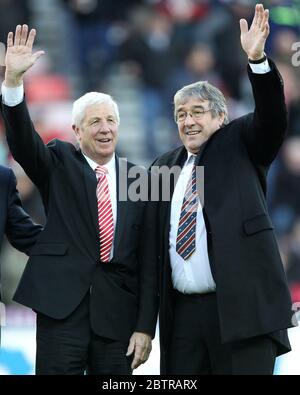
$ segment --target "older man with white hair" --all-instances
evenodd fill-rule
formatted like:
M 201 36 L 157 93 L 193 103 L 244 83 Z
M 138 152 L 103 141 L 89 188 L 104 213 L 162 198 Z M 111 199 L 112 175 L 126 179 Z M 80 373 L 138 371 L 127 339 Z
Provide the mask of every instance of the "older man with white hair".
M 8 33 L 5 80 L 2 89 L 2 110 L 7 133 L 7 139 L 13 156 L 21 165 L 40 191 L 47 216 L 45 228 L 32 252 L 14 299 L 37 311 L 37 343 L 36 374 L 131 374 L 132 370 L 147 360 L 151 349 L 151 339 L 155 333 L 157 297 L 154 251 L 146 252 L 141 235 L 146 234 L 150 222 L 144 222 L 146 202 L 141 200 L 120 199 L 120 179 L 129 186 L 136 180 L 128 177 L 128 172 L 134 165 L 127 162 L 125 167 L 114 153 L 118 137 L 119 117 L 118 106 L 109 95 L 95 92 L 88 93 L 73 103 L 73 128 L 79 144 L 78 149 L 69 143 L 55 140 L 45 146 L 33 126 L 24 100 L 23 75 L 44 52 L 31 53 L 36 32 L 33 28 L 29 33 L 27 25 L 17 25 L 15 33 Z

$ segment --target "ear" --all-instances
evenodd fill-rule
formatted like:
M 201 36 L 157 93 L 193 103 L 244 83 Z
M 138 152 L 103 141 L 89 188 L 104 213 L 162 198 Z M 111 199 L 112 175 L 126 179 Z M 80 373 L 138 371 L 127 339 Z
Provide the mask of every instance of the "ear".
M 220 113 L 219 116 L 219 126 L 220 128 L 223 124 L 225 119 L 225 113 Z
M 80 138 L 79 128 L 75 125 L 73 123 L 72 128 L 75 133 L 76 137 L 79 142 Z

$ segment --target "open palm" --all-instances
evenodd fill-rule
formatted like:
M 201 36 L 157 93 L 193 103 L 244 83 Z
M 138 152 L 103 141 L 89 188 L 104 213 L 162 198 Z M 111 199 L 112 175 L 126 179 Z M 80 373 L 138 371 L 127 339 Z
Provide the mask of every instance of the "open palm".
M 241 44 L 243 49 L 247 54 L 249 58 L 255 60 L 259 59 L 263 57 L 264 49 L 266 40 L 269 34 L 269 25 L 268 21 L 269 17 L 269 11 L 264 9 L 263 4 L 257 4 L 255 8 L 255 13 L 250 29 L 248 29 L 248 22 L 244 19 L 240 19 L 241 39 Z
M 7 40 L 7 48 L 5 61 L 6 69 L 6 74 L 14 78 L 20 78 L 36 61 L 44 53 L 43 51 L 39 51 L 33 54 L 32 51 L 34 41 L 36 33 L 36 31 L 32 28 L 28 35 L 28 25 L 17 25 L 15 32 L 15 36 L 11 31 L 8 35 Z

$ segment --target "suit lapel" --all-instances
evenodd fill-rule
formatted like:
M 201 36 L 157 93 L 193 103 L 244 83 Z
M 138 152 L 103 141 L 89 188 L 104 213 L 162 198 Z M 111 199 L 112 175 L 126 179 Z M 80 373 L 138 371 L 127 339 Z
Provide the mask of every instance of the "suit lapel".
M 203 163 L 203 156 L 207 146 L 208 146 L 209 140 L 202 144 L 201 146 L 195 160 L 195 165 L 198 166 L 203 166 L 203 172 L 201 168 L 200 171 L 197 168 L 196 183 L 196 189 L 202 208 L 204 207 L 204 199 L 205 189 L 204 185 L 205 177 L 205 171 Z
M 117 219 L 115 232 L 114 247 L 114 256 L 117 255 L 116 253 L 122 237 L 123 232 L 127 231 L 125 226 L 127 214 L 129 210 L 128 205 L 128 195 L 126 201 L 120 201 L 120 187 L 122 188 L 122 192 L 128 191 L 128 182 L 129 184 L 128 175 L 128 167 L 127 160 L 119 158 L 116 154 L 116 168 L 117 200 Z M 124 184 L 126 181 L 126 185 Z
M 203 157 L 206 150 L 218 134 L 220 129 L 214 133 L 206 142 L 202 144 L 196 157 L 195 162 L 196 166 L 200 166 L 203 165 Z
M 208 177 L 205 181 L 205 174 L 209 171 L 205 172 L 204 158 L 206 152 L 209 147 L 210 147 L 214 140 L 214 151 L 218 146 L 217 142 L 218 140 L 216 139 L 220 132 L 221 132 L 222 128 L 216 131 L 200 148 L 195 160 L 195 165 L 198 166 L 203 166 L 204 170 L 203 172 L 198 172 L 197 177 L 199 173 L 199 178 L 197 178 L 197 186 L 196 184 L 197 192 L 202 206 L 204 209 L 205 200 L 204 196 L 207 189 L 207 183 L 210 182 L 214 182 L 213 180 Z M 210 157 L 211 159 L 212 155 L 210 152 Z
M 95 173 L 85 159 L 80 150 L 77 151 L 83 164 L 82 168 L 84 181 L 88 204 L 88 209 L 92 224 L 95 232 L 98 237 L 99 235 L 98 215 L 97 202 L 96 191 L 97 183 L 97 179 Z
M 186 147 L 182 147 L 172 158 L 171 156 L 169 163 L 166 165 L 170 168 L 174 166 L 178 166 L 181 168 L 182 168 L 187 158 L 187 152 L 185 148 Z M 170 202 L 171 202 L 174 191 L 176 184 L 174 177 L 171 183 L 170 181 Z
M 164 219 L 163 223 L 168 224 L 165 228 L 165 240 L 169 240 L 169 235 L 168 237 L 169 231 L 170 220 L 171 208 L 171 203 L 174 191 L 176 184 L 174 177 L 173 179 L 170 183 L 170 199 L 168 202 L 164 202 L 166 208 L 164 211 Z M 176 154 L 171 157 L 170 160 L 166 165 L 170 168 L 174 166 L 178 166 L 182 168 L 187 158 L 187 152 L 184 146 L 182 146 L 182 148 L 176 152 Z

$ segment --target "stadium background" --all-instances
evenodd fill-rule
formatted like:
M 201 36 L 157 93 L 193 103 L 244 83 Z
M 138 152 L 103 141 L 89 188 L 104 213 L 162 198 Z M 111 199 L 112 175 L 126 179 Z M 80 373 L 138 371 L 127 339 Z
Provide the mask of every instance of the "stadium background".
M 251 19 L 256 1 L 247 0 L 0 0 L 0 42 L 6 42 L 6 33 L 20 23 L 26 23 L 37 29 L 36 49 L 44 49 L 46 53 L 26 75 L 26 94 L 35 126 L 46 143 L 55 137 L 75 142 L 71 126 L 71 102 L 86 91 L 96 90 L 111 94 L 119 104 L 121 120 L 118 154 L 138 164 L 148 166 L 158 155 L 180 144 L 177 135 L 177 129 L 172 117 L 172 96 L 179 87 L 197 80 L 207 80 L 221 89 L 226 94 L 231 120 L 254 109 L 252 97 L 246 73 L 247 60 L 240 47 L 238 21 L 242 16 Z M 300 0 L 270 0 L 261 2 L 270 9 L 271 32 L 267 44 L 266 53 L 276 61 L 285 82 L 285 92 L 289 115 L 288 136 L 269 173 L 268 205 L 275 228 L 295 308 L 300 310 L 300 66 L 292 63 L 293 56 L 300 61 L 300 52 L 297 58 L 293 44 L 300 50 Z M 2 316 L 2 345 L 0 353 L 0 374 L 33 374 L 35 351 L 35 317 L 32 311 L 12 302 L 12 296 L 25 265 L 26 258 L 4 241 L 0 258 L 2 274 L 2 290 L 6 311 L 5 324 Z M 45 217 L 37 191 L 18 164 L 13 161 L 7 148 L 2 120 L 0 118 L 0 164 L 12 166 L 17 176 L 19 190 L 26 209 L 36 222 L 44 223 Z M 275 374 L 300 374 L 299 356 L 300 352 L 300 328 L 289 330 L 293 351 L 278 359 Z M 159 348 L 156 336 L 149 362 L 137 369 L 136 374 L 158 374 Z M 0 67 L 0 80 L 3 80 L 4 68 Z

